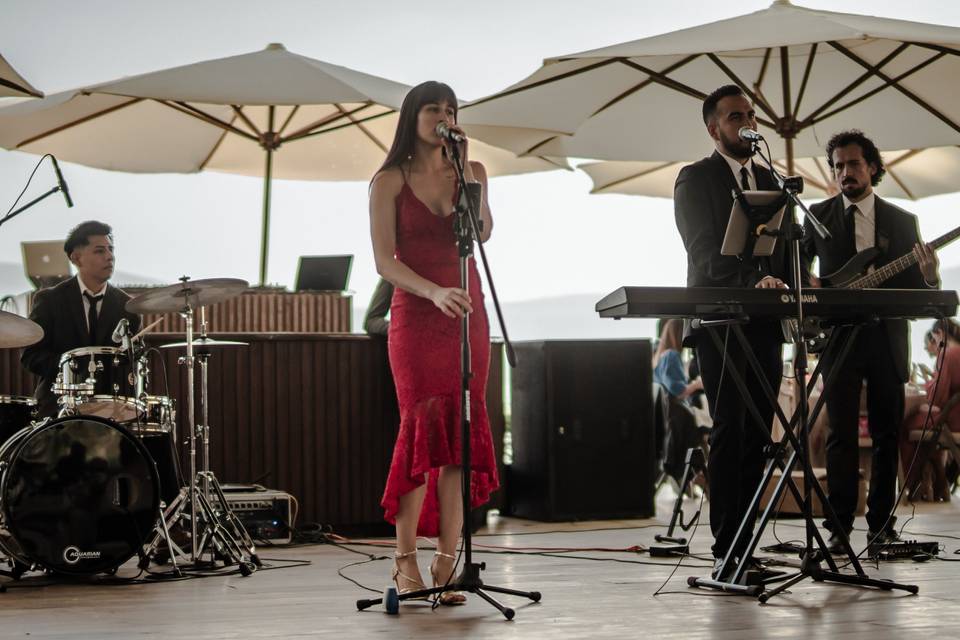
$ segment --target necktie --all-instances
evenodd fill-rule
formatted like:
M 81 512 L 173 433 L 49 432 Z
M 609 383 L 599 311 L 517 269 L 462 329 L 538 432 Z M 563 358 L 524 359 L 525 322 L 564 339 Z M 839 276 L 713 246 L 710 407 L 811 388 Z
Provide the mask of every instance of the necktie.
M 858 211 L 858 208 L 856 204 L 851 204 L 845 211 L 845 216 L 844 221 L 847 226 L 848 231 L 849 247 L 850 254 L 852 255 L 857 253 L 856 235 L 856 215 Z
M 89 341 L 92 346 L 96 340 L 98 315 L 97 304 L 103 298 L 103 294 L 96 296 L 90 294 L 84 290 L 83 294 L 89 303 L 88 317 Z
M 740 172 L 741 184 L 741 188 L 744 192 L 750 190 L 748 175 L 748 171 L 745 167 L 741 167 Z

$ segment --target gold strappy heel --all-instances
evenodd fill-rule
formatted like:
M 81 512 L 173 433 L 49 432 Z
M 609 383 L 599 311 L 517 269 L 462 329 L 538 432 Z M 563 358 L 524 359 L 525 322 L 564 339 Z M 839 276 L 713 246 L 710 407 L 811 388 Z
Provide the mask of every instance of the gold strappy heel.
M 411 556 L 416 556 L 417 550 L 415 549 L 407 552 L 394 551 L 395 562 L 392 574 L 392 578 L 397 587 L 398 595 L 402 595 L 413 592 L 428 589 L 420 580 L 411 577 L 400 571 L 398 560 Z M 412 583 L 413 587 L 401 587 L 399 580 L 404 579 L 408 585 Z M 409 599 L 426 600 L 426 596 Z
M 439 587 L 443 586 L 453 579 L 453 568 L 447 577 L 442 579 L 438 574 L 436 563 L 438 557 L 445 558 L 456 561 L 456 555 L 436 551 L 434 555 L 434 559 L 431 563 L 430 570 L 434 587 Z M 464 593 L 460 591 L 442 591 L 437 598 L 438 602 L 443 605 L 463 605 L 466 601 L 466 597 Z

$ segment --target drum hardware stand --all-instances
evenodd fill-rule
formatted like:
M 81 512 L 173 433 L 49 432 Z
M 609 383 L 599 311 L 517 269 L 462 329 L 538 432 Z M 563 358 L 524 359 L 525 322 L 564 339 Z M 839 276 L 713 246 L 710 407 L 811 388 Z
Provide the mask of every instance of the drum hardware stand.
M 508 621 L 514 618 L 515 610 L 503 605 L 486 592 L 492 592 L 528 598 L 534 602 L 540 602 L 541 594 L 536 591 L 523 591 L 484 584 L 479 573 L 486 568 L 486 563 L 473 563 L 471 520 L 471 453 L 470 382 L 473 377 L 471 352 L 469 338 L 469 321 L 471 313 L 465 312 L 461 320 L 461 377 L 460 400 L 462 530 L 464 564 L 460 575 L 451 579 L 444 585 L 404 593 L 397 596 L 399 601 L 433 595 L 438 596 L 445 591 L 465 591 L 477 595 L 501 612 Z M 474 239 L 479 239 L 481 227 L 479 215 L 480 199 L 471 196 L 471 186 L 465 181 L 463 164 L 457 142 L 450 146 L 453 164 L 457 174 L 460 198 L 455 208 L 455 233 L 459 254 L 460 287 L 469 293 L 468 259 L 473 255 Z M 514 368 L 517 360 L 506 328 L 482 243 L 477 243 L 504 339 L 507 361 Z M 384 602 L 384 598 L 357 600 L 356 605 L 359 611 Z
M 722 324 L 730 327 L 760 384 L 764 398 L 771 404 L 784 429 L 784 437 L 768 451 L 769 458 L 763 478 L 755 493 L 733 540 L 714 577 L 709 579 L 690 577 L 687 584 L 758 597 L 762 603 L 808 577 L 818 583 L 831 582 L 887 590 L 898 589 L 917 594 L 918 586 L 870 578 L 864 571 L 846 536 L 842 536 L 842 548 L 856 574 L 841 573 L 815 523 L 812 508 L 812 494 L 816 494 L 833 529 L 842 533 L 843 528 L 821 485 L 814 476 L 809 454 L 809 439 L 812 422 L 821 411 L 841 365 L 848 355 L 859 331 L 858 325 L 845 326 L 850 332 L 834 331 L 827 349 L 842 338 L 846 338 L 824 381 L 824 386 L 812 415 L 807 411 L 810 392 L 807 386 L 807 346 L 801 331 L 804 324 L 804 309 L 800 243 L 804 235 L 804 228 L 796 223 L 795 207 L 801 207 L 817 234 L 829 240 L 830 234 L 822 224 L 804 205 L 798 196 L 803 187 L 802 178 L 780 176 L 769 157 L 764 157 L 757 141 L 752 146 L 771 170 L 786 198 L 785 231 L 766 232 L 780 236 L 788 243 L 795 310 L 794 342 L 797 350 L 795 371 L 798 405 L 791 419 L 787 420 L 777 401 L 777 395 L 764 375 L 757 357 L 742 330 L 743 319 L 702 322 L 715 345 L 723 353 L 724 343 L 715 329 Z M 806 539 L 799 572 L 791 576 L 778 576 L 775 580 L 782 583 L 770 591 L 764 592 L 765 584 L 747 584 L 746 571 L 763 530 L 773 514 L 785 488 L 789 488 L 798 504 L 805 522 Z M 757 428 L 770 438 L 750 391 L 736 368 L 731 366 L 729 372 Z M 753 524 L 764 491 L 773 476 L 775 465 L 782 468 L 782 476 L 746 548 L 740 546 Z M 800 493 L 791 476 L 793 467 L 798 461 L 802 467 L 804 493 Z M 817 380 L 826 357 L 826 353 L 813 371 L 813 380 Z M 781 455 L 788 441 L 792 448 L 789 460 L 784 462 Z M 821 565 L 824 560 L 829 568 L 825 571 Z
M 208 471 L 197 472 L 197 438 L 203 438 L 205 424 L 198 427 L 195 423 L 195 392 L 194 365 L 196 358 L 194 354 L 194 305 L 191 300 L 189 277 L 180 278 L 182 284 L 184 305 L 180 313 L 184 318 L 186 326 L 186 356 L 179 358 L 179 364 L 185 366 L 187 373 L 187 422 L 189 437 L 190 481 L 161 517 L 163 532 L 158 531 L 149 547 L 151 554 L 155 553 L 160 540 L 165 532 L 169 543 L 169 525 L 189 516 L 191 539 L 190 561 L 195 565 L 200 564 L 200 558 L 206 545 L 211 544 L 211 556 L 215 552 L 220 554 L 225 564 L 238 564 L 242 575 L 250 575 L 260 564 L 251 540 L 240 522 L 229 508 L 216 481 Z M 209 487 L 213 487 L 221 508 L 216 510 L 208 498 Z M 206 396 L 206 368 L 202 366 L 203 392 Z M 207 416 L 207 398 L 203 396 L 204 424 Z M 203 484 L 205 491 L 198 491 L 198 479 Z M 170 545 L 172 558 L 174 546 Z M 188 506 L 190 514 L 184 514 Z

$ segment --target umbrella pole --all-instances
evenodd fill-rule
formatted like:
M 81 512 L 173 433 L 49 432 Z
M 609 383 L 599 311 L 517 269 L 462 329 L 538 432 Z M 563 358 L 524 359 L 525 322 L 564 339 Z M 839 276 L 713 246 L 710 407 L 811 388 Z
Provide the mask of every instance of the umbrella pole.
M 275 142 L 274 123 L 275 107 L 271 105 L 268 111 L 268 132 L 261 137 L 261 143 L 266 152 L 266 158 L 263 206 L 261 247 L 259 282 L 261 287 L 266 285 L 269 236 L 269 225 L 271 198 L 272 170 L 272 163 L 273 153 L 276 147 Z
M 266 151 L 266 164 L 263 201 L 262 230 L 260 263 L 259 282 L 260 286 L 265 286 L 266 282 L 269 234 L 269 220 L 270 214 L 271 192 L 272 162 L 273 150 L 268 148 Z

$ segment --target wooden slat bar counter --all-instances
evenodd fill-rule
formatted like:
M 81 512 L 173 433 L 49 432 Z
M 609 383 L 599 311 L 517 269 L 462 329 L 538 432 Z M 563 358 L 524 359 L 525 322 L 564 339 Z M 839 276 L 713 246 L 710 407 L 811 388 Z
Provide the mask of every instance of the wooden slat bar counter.
M 256 333 L 216 333 L 215 338 L 248 342 L 249 346 L 216 349 L 209 366 L 211 445 L 211 467 L 222 482 L 254 482 L 292 493 L 300 503 L 299 523 L 317 522 L 337 527 L 376 528 L 383 524 L 380 502 L 399 422 L 395 393 L 384 339 L 352 334 Z M 185 440 L 186 372 L 176 363 L 183 350 L 158 350 L 167 369 L 171 393 L 165 394 L 161 358 L 153 354 L 152 394 L 169 395 L 177 400 L 179 436 Z M 499 459 L 502 459 L 503 421 L 501 345 L 493 345 L 488 392 L 488 407 Z M 34 380 L 19 367 L 19 350 L 0 350 L 0 395 L 32 395 Z M 155 334 L 148 337 L 147 346 L 183 341 L 183 334 Z M 186 459 L 187 447 L 181 447 L 181 457 Z M 499 491 L 491 504 L 499 504 Z M 198 364 L 196 374 L 198 389 L 200 373 Z
M 352 296 L 338 292 L 291 292 L 278 288 L 251 288 L 241 295 L 206 309 L 206 318 L 209 326 L 220 332 L 254 332 L 347 333 L 351 331 Z M 167 332 L 185 332 L 185 321 L 176 313 L 162 314 L 144 314 L 143 327 L 164 316 L 165 322 L 158 328 Z M 148 292 L 149 288 L 125 287 L 125 291 L 133 296 Z M 199 330 L 199 312 L 196 316 L 197 328 Z

